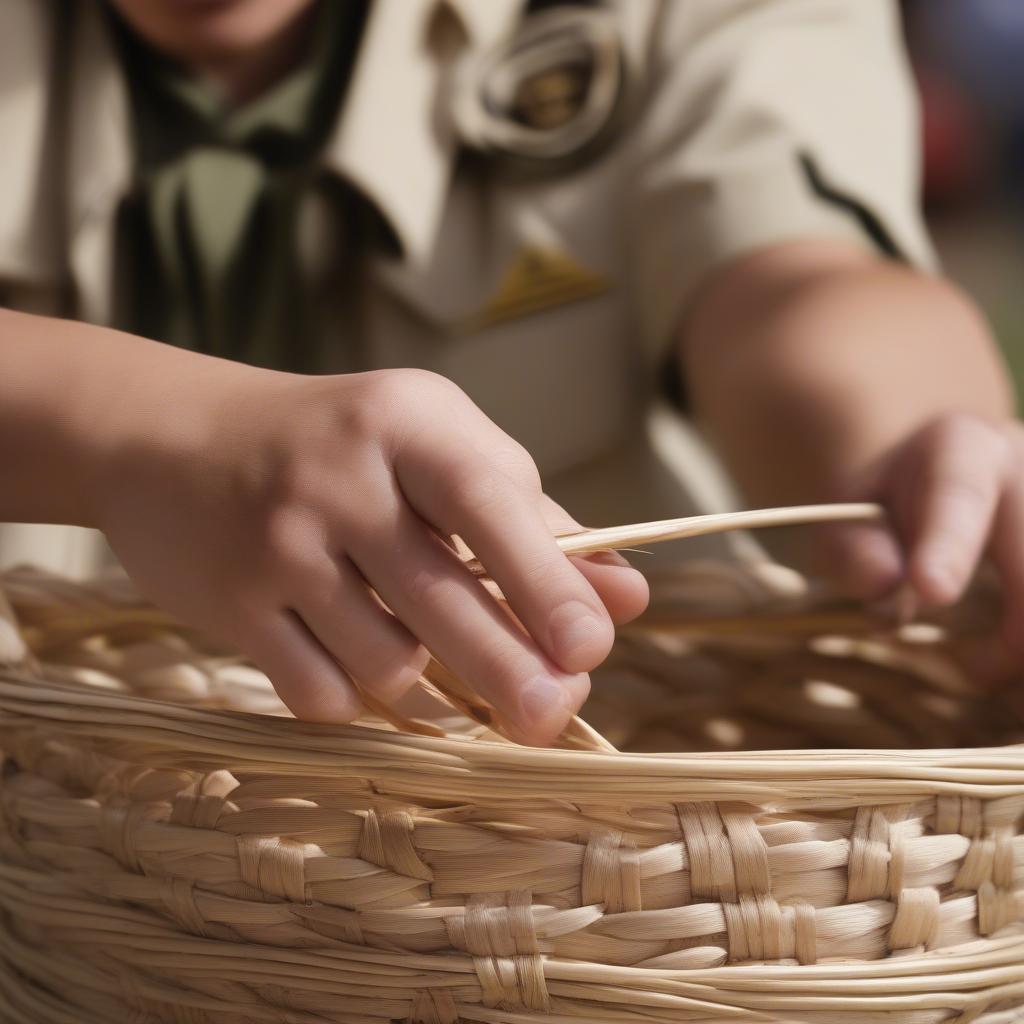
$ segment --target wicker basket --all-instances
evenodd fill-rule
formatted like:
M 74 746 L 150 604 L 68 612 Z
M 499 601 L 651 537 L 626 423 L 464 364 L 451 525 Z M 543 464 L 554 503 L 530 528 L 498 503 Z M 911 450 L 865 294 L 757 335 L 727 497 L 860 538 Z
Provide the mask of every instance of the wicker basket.
M 855 608 L 827 603 L 799 577 L 777 566 L 695 565 L 655 584 L 654 613 L 622 635 L 586 709 L 591 724 L 625 752 L 523 749 L 448 709 L 414 736 L 380 720 L 343 728 L 305 724 L 286 717 L 265 677 L 138 602 L 124 581 L 81 586 L 23 569 L 0 578 L 11 607 L 0 616 L 0 744 L 6 756 L 0 798 L 0 1021 L 21 1024 L 173 1024 L 453 1022 L 856 1022 L 993 1024 L 1024 1020 L 1024 836 L 1024 702 L 1016 691 L 982 694 L 959 667 L 955 645 L 989 614 L 984 602 L 959 609 L 956 620 L 880 632 Z

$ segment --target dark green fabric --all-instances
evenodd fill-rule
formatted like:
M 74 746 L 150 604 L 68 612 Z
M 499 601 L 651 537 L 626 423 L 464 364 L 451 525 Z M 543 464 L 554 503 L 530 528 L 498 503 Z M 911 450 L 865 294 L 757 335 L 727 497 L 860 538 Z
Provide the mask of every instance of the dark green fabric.
M 299 372 L 314 368 L 322 327 L 310 313 L 308 285 L 298 263 L 297 227 L 300 205 L 311 189 L 326 187 L 316 159 L 338 115 L 361 32 L 367 4 L 348 0 L 321 0 L 307 60 L 290 75 L 248 104 L 233 110 L 213 90 L 149 48 L 120 23 L 116 28 L 132 97 L 137 186 L 122 212 L 120 244 L 124 326 L 145 336 L 240 361 Z M 342 209 L 348 199 L 335 182 L 332 196 Z

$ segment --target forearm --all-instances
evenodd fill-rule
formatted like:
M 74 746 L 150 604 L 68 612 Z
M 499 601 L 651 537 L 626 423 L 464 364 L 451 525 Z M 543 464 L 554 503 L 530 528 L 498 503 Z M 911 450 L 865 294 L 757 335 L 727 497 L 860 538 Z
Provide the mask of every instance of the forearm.
M 1012 415 L 1012 391 L 991 337 L 969 302 L 947 283 L 896 265 L 882 264 L 850 248 L 824 243 L 796 243 L 755 255 L 719 274 L 708 286 L 688 323 L 683 348 L 684 370 L 697 417 L 704 423 L 749 503 L 763 505 L 819 500 L 837 496 L 881 455 L 937 416 L 959 411 L 993 418 Z
M 165 412 L 188 401 L 188 382 L 217 375 L 221 362 L 112 330 L 69 321 L 31 316 L 0 309 L 0 521 L 54 522 L 96 526 L 96 491 L 102 484 L 102 467 L 109 463 L 114 449 L 141 441 Z M 178 417 L 185 426 L 189 417 Z

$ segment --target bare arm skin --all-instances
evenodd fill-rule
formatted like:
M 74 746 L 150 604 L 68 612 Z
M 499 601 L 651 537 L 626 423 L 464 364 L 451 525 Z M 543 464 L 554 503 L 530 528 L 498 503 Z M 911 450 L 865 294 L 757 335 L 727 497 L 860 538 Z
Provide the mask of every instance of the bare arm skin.
M 811 240 L 766 249 L 722 269 L 706 285 L 686 326 L 682 358 L 694 406 L 752 505 L 850 498 L 880 500 L 888 509 L 896 535 L 864 527 L 838 529 L 830 536 L 829 563 L 853 590 L 866 597 L 881 597 L 906 581 L 926 605 L 948 604 L 959 596 L 982 554 L 988 551 L 1001 574 L 1008 600 L 1004 639 L 1024 657 L 1024 455 L 1009 380 L 989 331 L 971 302 L 950 283 L 893 263 L 884 263 L 849 245 Z
M 360 712 L 359 690 L 394 701 L 415 682 L 430 650 L 501 710 L 526 742 L 546 742 L 555 736 L 587 697 L 589 671 L 603 660 L 612 642 L 613 625 L 638 615 L 647 600 L 645 581 L 621 559 L 566 559 L 551 534 L 575 525 L 542 491 L 536 468 L 525 450 L 488 420 L 456 386 L 434 374 L 405 370 L 327 377 L 301 377 L 234 364 L 100 328 L 0 311 L 0 520 L 74 523 L 101 528 L 140 589 L 169 611 L 250 655 L 296 714 L 307 719 L 346 721 Z M 466 540 L 502 588 L 523 626 L 507 617 L 441 538 L 453 534 Z

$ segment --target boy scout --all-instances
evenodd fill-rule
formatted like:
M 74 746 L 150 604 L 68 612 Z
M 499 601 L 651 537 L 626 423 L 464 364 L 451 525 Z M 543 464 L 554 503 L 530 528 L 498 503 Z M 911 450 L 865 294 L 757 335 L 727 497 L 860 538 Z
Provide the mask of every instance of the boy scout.
M 967 300 L 937 275 L 916 208 L 915 116 L 893 5 L 885 0 L 656 0 L 561 4 L 500 0 L 388 0 L 317 4 L 309 0 L 83 0 L 77 5 L 7 0 L 1 10 L 0 296 L 0 520 L 99 528 L 139 586 L 162 605 L 251 654 L 298 716 L 339 720 L 357 714 L 359 688 L 392 701 L 414 681 L 429 648 L 503 710 L 528 741 L 546 741 L 580 705 L 617 622 L 637 614 L 647 598 L 642 578 L 616 557 L 566 561 L 550 537 L 577 519 L 603 524 L 686 513 L 691 464 L 663 413 L 652 435 L 651 410 L 667 376 L 673 377 L 753 505 L 861 496 L 886 503 L 895 532 L 853 527 L 832 535 L 831 564 L 866 598 L 910 592 L 927 605 L 954 601 L 986 549 L 1006 585 L 1005 645 L 1024 651 L 1024 473 L 1009 387 L 985 328 Z M 84 567 L 93 536 L 8 526 L 5 557 L 45 555 Z M 463 536 L 501 585 L 527 631 L 511 625 L 438 537 Z

